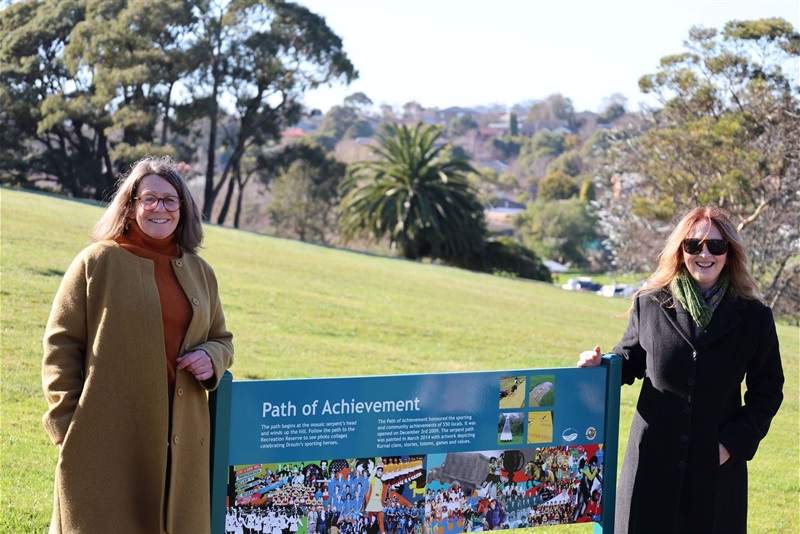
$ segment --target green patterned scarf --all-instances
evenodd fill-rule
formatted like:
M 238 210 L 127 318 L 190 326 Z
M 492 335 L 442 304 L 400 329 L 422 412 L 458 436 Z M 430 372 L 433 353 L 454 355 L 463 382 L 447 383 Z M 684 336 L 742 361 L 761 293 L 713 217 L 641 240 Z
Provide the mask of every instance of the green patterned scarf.
M 705 330 L 711 320 L 713 313 L 727 289 L 729 281 L 727 273 L 723 273 L 715 286 L 704 295 L 700 291 L 699 287 L 691 277 L 685 268 L 682 268 L 670 286 L 673 295 L 690 314 L 700 329 Z

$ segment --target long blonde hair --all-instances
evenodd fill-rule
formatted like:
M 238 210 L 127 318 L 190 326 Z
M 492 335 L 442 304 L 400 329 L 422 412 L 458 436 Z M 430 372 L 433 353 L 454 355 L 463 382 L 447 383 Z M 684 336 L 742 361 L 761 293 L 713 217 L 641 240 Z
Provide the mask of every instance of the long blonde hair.
M 115 194 L 104 214 L 91 230 L 90 237 L 93 242 L 117 238 L 128 230 L 128 217 L 133 209 L 135 196 L 140 182 L 145 176 L 153 174 L 160 176 L 175 188 L 181 201 L 179 222 L 175 232 L 175 241 L 185 252 L 196 253 L 203 239 L 203 232 L 201 214 L 193 198 L 174 161 L 168 157 L 147 156 L 136 163 L 128 174 L 120 177 Z
M 759 300 L 761 296 L 755 280 L 749 271 L 747 255 L 741 238 L 728 213 L 717 206 L 704 206 L 691 209 L 682 216 L 666 239 L 665 245 L 658 257 L 658 266 L 648 280 L 646 286 L 638 294 L 644 295 L 654 293 L 669 286 L 684 266 L 684 255 L 682 244 L 697 223 L 704 222 L 713 224 L 729 243 L 726 262 L 723 272 L 728 274 L 730 287 L 735 296 L 747 299 Z

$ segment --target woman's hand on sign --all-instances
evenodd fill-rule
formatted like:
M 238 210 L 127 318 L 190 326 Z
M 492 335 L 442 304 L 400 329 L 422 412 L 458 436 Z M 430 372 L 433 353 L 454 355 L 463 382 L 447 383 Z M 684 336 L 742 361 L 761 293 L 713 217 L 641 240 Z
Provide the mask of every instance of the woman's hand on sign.
M 206 352 L 202 350 L 197 350 L 187 353 L 177 359 L 178 363 L 178 369 L 186 369 L 192 373 L 198 381 L 204 381 L 214 376 L 214 370 L 212 362 L 210 358 Z
M 594 367 L 600 365 L 602 358 L 602 354 L 600 346 L 595 346 L 593 350 L 580 353 L 579 358 L 577 365 L 579 367 Z

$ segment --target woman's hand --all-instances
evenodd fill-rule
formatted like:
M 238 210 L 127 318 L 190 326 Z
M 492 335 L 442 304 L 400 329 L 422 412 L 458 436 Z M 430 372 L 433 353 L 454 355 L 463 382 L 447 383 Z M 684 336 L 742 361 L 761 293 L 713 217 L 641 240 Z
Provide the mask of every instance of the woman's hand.
M 730 455 L 728 451 L 725 446 L 720 443 L 719 444 L 719 464 L 720 466 L 726 463 L 730 457 Z
M 594 367 L 600 365 L 602 358 L 602 354 L 600 346 L 595 346 L 593 350 L 580 353 L 579 358 L 577 365 L 579 367 Z
M 206 352 L 202 350 L 197 350 L 187 353 L 177 359 L 178 365 L 178 369 L 186 369 L 192 373 L 198 381 L 204 381 L 214 376 L 214 370 L 212 362 L 210 358 Z

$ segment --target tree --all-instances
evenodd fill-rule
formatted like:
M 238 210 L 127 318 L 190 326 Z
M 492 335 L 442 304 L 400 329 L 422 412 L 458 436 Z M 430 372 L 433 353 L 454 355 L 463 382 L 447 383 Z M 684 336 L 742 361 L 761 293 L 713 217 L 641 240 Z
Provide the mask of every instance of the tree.
M 538 191 L 538 197 L 546 202 L 557 200 L 563 200 L 571 198 L 579 194 L 579 187 L 574 178 L 562 171 L 558 170 L 551 173 L 540 181 Z
M 411 127 L 393 123 L 383 126 L 378 135 L 378 144 L 372 149 L 378 159 L 354 164 L 348 171 L 348 176 L 342 184 L 343 198 L 339 206 L 341 238 L 347 241 L 363 236 L 375 242 L 388 237 L 392 245 L 398 248 L 402 256 L 409 259 L 431 258 L 461 265 L 481 250 L 484 242 L 485 228 L 483 209 L 465 175 L 473 170 L 466 158 L 454 156 L 446 158 L 441 157 L 444 146 L 438 143 L 442 133 L 439 128 L 418 123 Z
M 163 153 L 171 150 L 157 145 L 152 132 L 158 116 L 157 108 L 170 98 L 168 88 L 174 79 L 167 66 L 173 54 L 173 40 L 179 40 L 187 11 L 179 0 L 169 0 L 152 6 L 141 2 L 119 3 L 108 0 L 93 2 L 82 0 L 19 1 L 0 12 L 0 32 L 4 37 L 0 46 L 0 98 L 4 135 L 11 143 L 4 145 L 3 155 L 7 177 L 19 182 L 34 173 L 54 178 L 64 190 L 76 196 L 102 199 L 113 187 L 116 172 L 143 152 Z M 166 26 L 155 21 L 174 20 L 176 26 Z M 130 20 L 138 20 L 134 28 Z
M 607 124 L 612 122 L 624 115 L 625 115 L 626 111 L 627 98 L 618 93 L 616 93 L 605 100 L 603 110 L 598 117 L 598 122 L 600 123 Z
M 344 105 L 356 109 L 360 113 L 365 113 L 367 109 L 373 105 L 373 101 L 363 92 L 356 92 L 344 98 Z
M 577 150 L 571 150 L 561 154 L 550 162 L 547 167 L 547 172 L 550 173 L 560 171 L 570 176 L 575 177 L 582 173 L 584 168 L 583 160 Z
M 645 128 L 626 142 L 613 144 L 608 163 L 614 182 L 605 182 L 605 195 L 600 204 L 600 221 L 619 267 L 646 271 L 653 267 L 639 243 L 660 243 L 673 220 L 687 207 L 712 203 L 727 209 L 735 219 L 750 251 L 752 270 L 761 283 L 767 302 L 774 306 L 800 273 L 800 258 L 797 253 L 800 236 L 800 108 L 797 81 L 790 65 L 800 59 L 800 35 L 782 18 L 753 21 L 730 21 L 723 30 L 692 28 L 683 53 L 662 58 L 658 72 L 641 78 L 641 91 L 654 96 L 661 106 L 650 111 Z
M 369 137 L 373 135 L 373 129 L 370 123 L 357 113 L 357 108 L 345 105 L 346 106 L 334 106 L 326 113 L 318 130 L 314 133 L 313 138 L 320 144 L 330 151 L 332 151 L 337 143 L 343 139 L 354 139 L 358 137 Z
M 203 209 L 204 217 L 209 218 L 217 195 L 231 174 L 239 175 L 240 162 L 249 146 L 278 139 L 281 127 L 297 120 L 300 114 L 299 93 L 336 79 L 352 80 L 358 75 L 342 49 L 342 41 L 326 24 L 324 19 L 301 6 L 289 2 L 245 0 L 230 2 L 223 0 L 204 0 L 196 7 L 199 14 L 190 51 L 202 61 L 194 76 L 194 101 L 206 103 L 203 110 L 211 125 L 208 142 Z M 230 155 L 219 179 L 215 180 L 217 173 L 217 122 L 223 102 L 232 102 L 230 114 L 239 120 L 238 133 L 232 143 Z M 230 181 L 226 206 L 236 182 Z M 224 206 L 218 221 L 223 222 L 227 210 Z
M 471 114 L 463 114 L 454 117 L 450 120 L 447 126 L 447 135 L 451 137 L 457 137 L 465 134 L 468 130 L 473 129 L 478 127 L 478 123 L 473 118 Z
M 237 186 L 240 197 L 249 174 L 241 161 L 252 148 L 276 142 L 282 128 L 299 118 L 301 93 L 338 78 L 350 82 L 357 74 L 344 52 L 340 38 L 329 29 L 322 18 L 293 3 L 274 0 L 167 0 L 155 3 L 140 0 L 22 0 L 0 11 L 0 95 L 3 147 L 0 151 L 4 181 L 20 182 L 33 173 L 56 179 L 61 187 L 71 194 L 101 199 L 114 185 L 116 174 L 144 154 L 175 153 L 169 131 L 205 131 L 206 152 L 203 214 L 208 220 L 218 194 L 226 183 L 229 187 L 218 221 L 223 223 Z M 236 120 L 235 126 L 220 134 L 221 121 Z
M 519 131 L 519 127 L 517 114 L 512 112 L 509 116 L 509 134 L 512 138 L 518 135 Z
M 279 177 L 270 184 L 271 200 L 267 210 L 278 235 L 319 243 L 328 243 L 331 231 L 335 226 L 334 221 L 336 207 L 339 201 L 338 187 L 345 174 L 345 165 L 334 160 L 318 145 L 299 145 L 285 149 L 282 153 L 273 157 L 274 168 L 281 171 Z
M 524 137 L 521 145 L 519 149 L 518 165 L 526 174 L 543 175 L 545 172 L 547 163 L 565 151 L 565 135 L 561 133 L 555 133 L 545 130 L 537 132 L 532 138 Z
M 578 198 L 572 198 L 567 200 L 547 201 L 540 199 L 529 205 L 526 211 L 516 217 L 515 224 L 523 244 L 536 252 L 540 257 L 554 259 L 562 263 L 585 264 L 588 259 L 587 254 L 591 244 L 597 240 L 596 221 L 588 206 Z
M 575 113 L 572 100 L 560 94 L 552 94 L 542 101 L 536 102 L 530 109 L 526 118 L 527 122 L 535 123 L 543 121 L 564 121 L 570 129 L 575 126 Z

